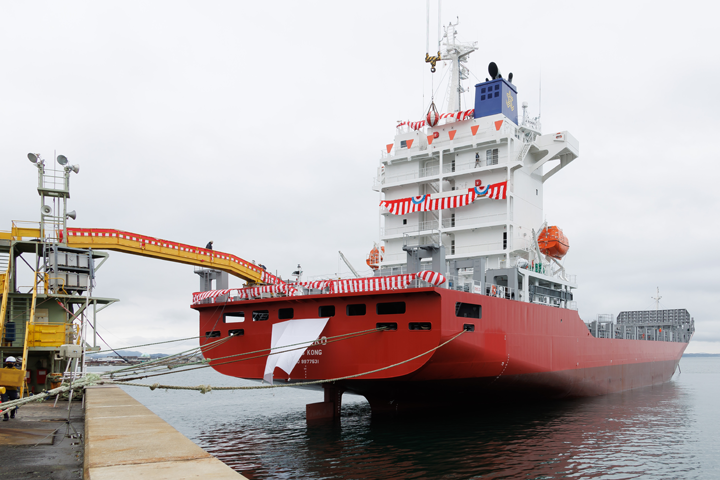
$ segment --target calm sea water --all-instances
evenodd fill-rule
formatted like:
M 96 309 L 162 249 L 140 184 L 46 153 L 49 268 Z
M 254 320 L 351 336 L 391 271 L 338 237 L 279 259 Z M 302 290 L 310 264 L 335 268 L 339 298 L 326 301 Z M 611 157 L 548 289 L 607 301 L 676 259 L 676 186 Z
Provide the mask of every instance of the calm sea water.
M 686 357 L 680 362 L 682 372 L 664 385 L 596 398 L 524 406 L 465 409 L 448 417 L 372 419 L 368 405 L 363 398 L 345 394 L 342 419 L 338 424 L 307 427 L 305 420 L 305 404 L 322 401 L 322 392 L 292 388 L 252 391 L 198 393 L 125 387 L 126 391 L 206 450 L 250 479 L 481 479 L 519 478 L 540 479 L 576 478 L 631 479 L 709 479 L 720 478 L 720 357 Z M 251 385 L 255 383 L 228 378 L 208 369 L 163 377 L 163 384 Z

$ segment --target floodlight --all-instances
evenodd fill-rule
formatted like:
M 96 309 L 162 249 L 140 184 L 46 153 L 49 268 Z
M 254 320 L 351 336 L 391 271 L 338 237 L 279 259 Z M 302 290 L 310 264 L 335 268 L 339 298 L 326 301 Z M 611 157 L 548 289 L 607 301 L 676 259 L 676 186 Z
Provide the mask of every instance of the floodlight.
M 66 216 L 67 218 L 71 218 L 71 219 L 75 220 L 77 215 L 75 210 L 72 211 L 67 213 Z
M 68 162 L 68 160 L 66 156 L 62 155 L 58 155 L 56 161 L 57 159 L 58 164 L 65 166 Z
M 27 156 L 31 163 L 36 164 L 38 160 L 40 154 L 28 153 Z

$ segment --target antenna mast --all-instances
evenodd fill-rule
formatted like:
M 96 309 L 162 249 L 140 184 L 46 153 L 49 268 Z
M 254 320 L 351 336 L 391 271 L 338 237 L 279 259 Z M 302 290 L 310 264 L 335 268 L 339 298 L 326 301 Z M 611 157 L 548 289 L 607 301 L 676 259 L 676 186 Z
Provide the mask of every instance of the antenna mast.
M 447 112 L 454 112 L 458 111 L 462 108 L 461 101 L 461 96 L 465 91 L 460 82 L 469 78 L 469 69 L 464 65 L 468 60 L 469 55 L 473 52 L 477 50 L 477 42 L 469 43 L 464 43 L 456 41 L 457 32 L 456 28 L 459 23 L 459 19 L 456 19 L 456 24 L 449 23 L 442 38 L 446 41 L 441 49 L 442 61 L 451 61 L 451 77 L 448 86 L 447 96 L 448 100 Z
M 656 292 L 656 296 L 651 298 L 655 300 L 656 306 L 656 311 L 660 310 L 659 309 L 659 302 L 662 297 L 659 294 L 659 287 L 658 286 Z

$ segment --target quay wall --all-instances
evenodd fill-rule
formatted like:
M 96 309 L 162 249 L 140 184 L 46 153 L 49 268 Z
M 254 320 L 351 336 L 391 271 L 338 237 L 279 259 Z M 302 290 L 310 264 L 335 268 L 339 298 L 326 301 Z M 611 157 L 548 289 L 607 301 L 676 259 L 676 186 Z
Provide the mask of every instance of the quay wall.
M 112 386 L 86 388 L 84 476 L 85 480 L 100 480 L 124 478 L 140 478 L 149 480 L 205 478 L 235 480 L 247 479 L 205 451 L 120 388 Z

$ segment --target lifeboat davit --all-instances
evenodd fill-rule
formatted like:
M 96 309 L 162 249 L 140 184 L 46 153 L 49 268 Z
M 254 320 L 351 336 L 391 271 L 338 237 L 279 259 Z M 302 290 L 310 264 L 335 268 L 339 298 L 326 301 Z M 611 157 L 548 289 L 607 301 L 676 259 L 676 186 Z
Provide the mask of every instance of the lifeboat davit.
M 538 237 L 538 244 L 542 254 L 558 259 L 562 259 L 569 249 L 569 242 L 563 233 L 561 229 L 556 226 L 551 226 L 544 228 Z

